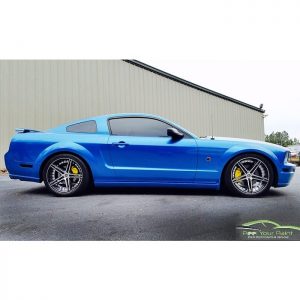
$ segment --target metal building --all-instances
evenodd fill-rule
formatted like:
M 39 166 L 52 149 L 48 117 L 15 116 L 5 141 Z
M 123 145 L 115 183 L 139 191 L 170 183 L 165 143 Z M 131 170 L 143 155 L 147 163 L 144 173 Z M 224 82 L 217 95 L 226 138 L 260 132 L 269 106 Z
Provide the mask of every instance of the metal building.
M 7 149 L 15 128 L 20 127 L 39 129 L 43 130 L 69 121 L 91 116 L 111 113 L 130 112 L 142 112 L 161 115 L 178 123 L 189 130 L 201 136 L 211 135 L 213 123 L 214 135 L 246 138 L 264 140 L 264 127 L 263 110 L 232 98 L 202 87 L 137 61 L 133 60 L 9 60 L 0 63 L 0 167 L 4 166 L 3 156 Z

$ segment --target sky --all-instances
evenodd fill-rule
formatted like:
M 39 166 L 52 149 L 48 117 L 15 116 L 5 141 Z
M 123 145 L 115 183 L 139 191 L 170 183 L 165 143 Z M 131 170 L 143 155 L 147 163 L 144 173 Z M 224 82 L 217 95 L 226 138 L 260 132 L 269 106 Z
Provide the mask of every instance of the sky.
M 253 105 L 257 107 L 262 103 L 265 110 L 265 133 L 269 134 L 273 131 L 287 131 L 292 139 L 295 137 L 300 139 L 300 61 L 212 61 L 190 60 L 167 60 L 150 59 L 141 61 L 150 65 L 199 85 Z

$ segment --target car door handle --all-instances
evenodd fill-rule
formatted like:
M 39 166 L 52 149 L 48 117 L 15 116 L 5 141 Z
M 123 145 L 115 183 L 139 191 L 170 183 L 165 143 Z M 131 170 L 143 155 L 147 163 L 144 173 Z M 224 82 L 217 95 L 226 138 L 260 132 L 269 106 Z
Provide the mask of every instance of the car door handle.
M 119 147 L 120 148 L 124 148 L 124 147 L 129 145 L 129 144 L 123 141 L 119 141 L 121 142 L 113 142 L 112 144 Z

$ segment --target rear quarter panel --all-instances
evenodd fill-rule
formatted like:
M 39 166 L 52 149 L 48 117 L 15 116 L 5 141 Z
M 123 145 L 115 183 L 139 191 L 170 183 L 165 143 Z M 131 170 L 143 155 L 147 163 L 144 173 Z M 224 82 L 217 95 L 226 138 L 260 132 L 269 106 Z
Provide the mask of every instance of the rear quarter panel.
M 95 134 L 75 133 L 58 133 L 46 132 L 44 133 L 35 133 L 17 134 L 12 140 L 9 151 L 6 157 L 7 168 L 12 178 L 16 175 L 27 177 L 29 177 L 28 180 L 40 181 L 40 171 L 43 164 L 49 157 L 59 153 L 71 153 L 79 156 L 88 163 L 95 180 L 99 175 L 103 178 L 112 176 L 112 171 L 110 159 L 107 149 L 107 143 L 108 135 L 96 133 Z M 24 168 L 20 166 L 22 164 L 32 165 L 32 168 Z

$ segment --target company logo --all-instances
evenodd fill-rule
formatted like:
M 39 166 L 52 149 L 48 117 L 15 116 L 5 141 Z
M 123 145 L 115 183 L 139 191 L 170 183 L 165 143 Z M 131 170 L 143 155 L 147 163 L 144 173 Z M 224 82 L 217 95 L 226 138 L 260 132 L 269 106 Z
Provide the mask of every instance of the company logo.
M 239 239 L 246 240 L 300 240 L 300 227 L 292 225 L 282 225 L 278 223 L 271 220 L 255 220 L 253 221 L 247 222 L 236 228 L 237 230 L 237 235 Z

